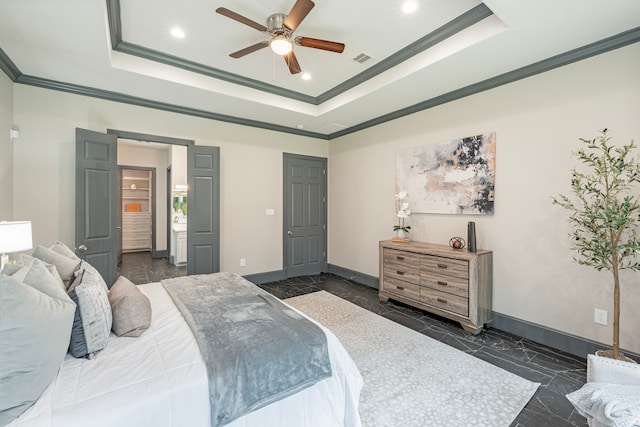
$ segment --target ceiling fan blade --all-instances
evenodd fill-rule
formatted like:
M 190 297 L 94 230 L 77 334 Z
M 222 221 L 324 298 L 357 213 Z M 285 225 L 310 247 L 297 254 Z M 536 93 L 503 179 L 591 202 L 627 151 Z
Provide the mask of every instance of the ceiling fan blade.
M 341 43 L 318 39 L 306 37 L 296 37 L 295 40 L 296 44 L 300 45 L 300 46 L 324 50 L 339 53 L 344 52 L 345 44 Z
M 287 54 L 282 56 L 284 59 L 288 67 L 291 74 L 297 74 L 301 72 L 301 68 L 293 51 L 292 51 Z
M 297 0 L 296 2 L 287 16 L 284 21 L 284 26 L 293 32 L 305 18 L 315 5 L 314 1 L 308 0 Z
M 232 19 L 249 26 L 262 32 L 267 32 L 267 27 L 254 21 L 239 14 L 228 9 L 223 7 L 216 8 L 216 12 L 231 19 Z
M 244 56 L 266 47 L 269 45 L 269 41 L 263 41 L 253 45 L 240 50 L 236 52 L 230 54 L 229 56 L 236 59 Z

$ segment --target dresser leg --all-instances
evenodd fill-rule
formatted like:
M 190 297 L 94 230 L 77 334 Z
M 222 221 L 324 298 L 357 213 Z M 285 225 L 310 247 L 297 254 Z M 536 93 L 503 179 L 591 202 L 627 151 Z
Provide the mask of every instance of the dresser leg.
M 483 329 L 483 325 L 482 325 L 479 327 L 474 327 L 470 325 L 466 324 L 460 323 L 462 327 L 465 331 L 474 335 L 475 335 L 479 334 L 482 330 Z
M 379 299 L 381 302 L 385 302 L 385 303 L 390 299 L 387 297 L 379 294 Z

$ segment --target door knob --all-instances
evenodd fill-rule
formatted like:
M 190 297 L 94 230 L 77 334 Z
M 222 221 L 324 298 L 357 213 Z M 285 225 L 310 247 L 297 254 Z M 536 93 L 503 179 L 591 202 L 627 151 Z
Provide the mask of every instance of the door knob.
M 290 237 L 291 236 L 293 235 L 293 232 L 289 230 L 287 233 Z
M 79 246 L 78 249 L 78 250 L 82 251 L 86 251 L 88 250 L 87 246 L 86 246 L 83 244 Z

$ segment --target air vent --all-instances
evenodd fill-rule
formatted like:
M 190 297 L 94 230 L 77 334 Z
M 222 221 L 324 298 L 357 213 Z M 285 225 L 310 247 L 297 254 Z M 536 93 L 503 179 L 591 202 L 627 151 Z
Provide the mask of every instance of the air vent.
M 340 124 L 336 123 L 331 123 L 315 130 L 319 133 L 329 134 L 343 130 L 347 128 L 347 126 L 345 125 Z
M 354 61 L 362 64 L 372 59 L 372 57 L 366 54 L 362 53 L 353 58 Z

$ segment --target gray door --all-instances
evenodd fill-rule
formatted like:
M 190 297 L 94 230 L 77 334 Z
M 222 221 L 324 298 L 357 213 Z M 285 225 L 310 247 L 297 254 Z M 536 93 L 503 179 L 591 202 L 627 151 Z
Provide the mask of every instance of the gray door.
M 326 175 L 327 159 L 284 153 L 284 183 L 285 191 L 283 215 L 285 236 L 284 237 L 284 269 L 287 277 L 291 277 L 315 274 L 326 271 Z
M 104 134 L 82 129 L 76 129 L 76 225 L 75 242 L 77 254 L 96 268 L 110 287 L 117 279 L 117 266 L 116 262 L 118 248 L 117 217 L 117 139 L 114 135 Z
M 219 147 L 193 146 L 189 148 L 188 163 L 187 227 L 187 274 L 201 274 L 218 272 L 220 268 L 219 251 L 220 220 L 219 215 Z

